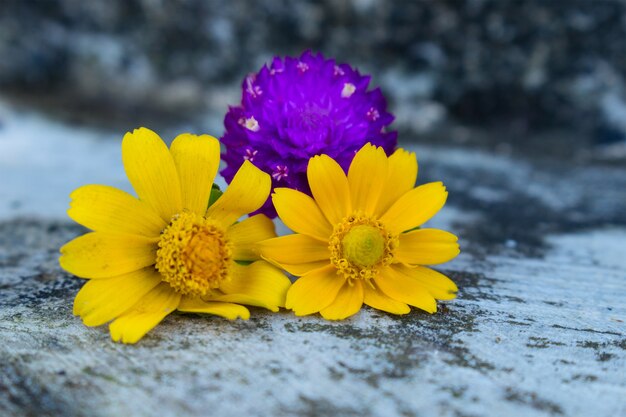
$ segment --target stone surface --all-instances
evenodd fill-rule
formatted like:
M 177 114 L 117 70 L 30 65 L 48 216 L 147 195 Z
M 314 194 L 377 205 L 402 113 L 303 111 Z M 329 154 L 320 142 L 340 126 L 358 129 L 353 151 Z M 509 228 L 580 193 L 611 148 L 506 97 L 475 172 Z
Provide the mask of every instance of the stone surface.
M 626 414 L 626 256 L 626 167 L 534 152 L 516 154 L 464 146 L 410 145 L 420 161 L 420 181 L 443 180 L 451 191 L 448 206 L 429 224 L 458 233 L 463 251 L 457 259 L 440 267 L 459 284 L 459 299 L 441 304 L 435 316 L 417 311 L 398 317 L 365 308 L 352 319 L 330 323 L 317 316 L 298 318 L 287 312 L 273 314 L 254 308 L 250 321 L 230 321 L 208 316 L 173 314 L 134 347 L 111 343 L 106 328 L 86 328 L 71 312 L 72 301 L 82 281 L 61 271 L 57 262 L 59 246 L 84 231 L 64 218 L 68 183 L 99 182 L 122 186 L 125 182 L 118 155 L 121 136 L 89 129 L 74 129 L 4 104 L 0 140 L 4 151 L 0 156 L 0 341 L 0 416 L 202 416 L 207 415 L 304 416 L 618 416 Z M 470 136 L 468 143 L 490 143 Z

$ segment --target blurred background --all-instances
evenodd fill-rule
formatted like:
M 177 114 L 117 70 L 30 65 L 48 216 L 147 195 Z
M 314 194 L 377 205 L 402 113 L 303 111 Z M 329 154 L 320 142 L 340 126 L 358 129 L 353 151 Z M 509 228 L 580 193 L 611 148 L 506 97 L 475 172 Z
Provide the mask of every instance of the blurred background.
M 298 55 L 307 48 L 349 63 L 374 76 L 374 84 L 381 85 L 397 118 L 395 126 L 404 140 L 479 141 L 495 146 L 549 150 L 562 154 L 590 153 L 597 157 L 623 157 L 623 146 L 605 147 L 626 141 L 626 2 L 595 0 L 507 1 L 490 0 L 404 1 L 365 0 L 299 1 L 275 0 L 246 1 L 238 0 L 123 0 L 101 1 L 63 0 L 3 0 L 0 4 L 0 76 L 1 99 L 37 109 L 71 123 L 96 126 L 120 132 L 142 124 L 162 128 L 186 124 L 219 135 L 226 106 L 239 102 L 239 86 L 245 74 L 256 71 L 274 55 Z
M 0 186 L 0 200 L 15 213 L 38 204 L 33 193 L 53 204 L 52 191 L 58 196 L 87 181 L 110 182 L 120 187 L 126 184 L 119 162 L 119 142 L 124 132 L 141 125 L 151 127 L 169 140 L 182 130 L 221 136 L 226 106 L 240 103 L 240 85 L 246 74 L 257 70 L 275 55 L 298 55 L 307 48 L 348 63 L 373 76 L 372 86 L 381 86 L 397 119 L 392 126 L 399 131 L 401 144 L 474 148 L 506 156 L 565 161 L 578 165 L 596 164 L 625 166 L 626 155 L 626 2 L 615 0 L 468 0 L 414 1 L 346 0 L 304 1 L 270 0 L 249 1 L 237 0 L 95 0 L 1 0 L 0 5 L 0 115 L 0 175 L 13 177 Z M 27 192 L 37 183 L 37 193 Z M 65 209 L 65 196 L 58 205 Z

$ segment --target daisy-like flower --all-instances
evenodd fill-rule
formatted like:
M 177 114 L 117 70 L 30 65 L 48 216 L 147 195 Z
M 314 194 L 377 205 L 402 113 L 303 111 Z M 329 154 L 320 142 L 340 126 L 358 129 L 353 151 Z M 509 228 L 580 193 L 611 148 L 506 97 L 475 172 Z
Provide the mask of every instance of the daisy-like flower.
M 377 309 L 396 314 L 407 314 L 413 306 L 434 314 L 437 308 L 436 300 L 454 299 L 457 287 L 449 278 L 423 265 L 439 264 L 450 260 L 459 254 L 457 238 L 448 232 L 430 228 L 416 229 L 437 213 L 444 205 L 448 194 L 441 182 L 436 182 L 414 187 L 418 169 L 415 155 L 400 148 L 388 158 L 383 149 L 367 144 L 355 156 L 346 175 L 340 165 L 326 154 L 310 159 L 307 174 L 313 198 L 296 190 L 277 187 L 272 199 L 281 220 L 296 233 L 260 242 L 258 248 L 263 257 L 280 266 L 293 275 L 300 276 L 287 292 L 286 307 L 293 310 L 297 316 L 320 312 L 324 318 L 332 320 L 344 319 L 358 312 L 363 303 Z
M 61 248 L 60 263 L 63 269 L 79 277 L 90 279 L 79 292 L 74 303 L 74 314 L 80 316 L 86 326 L 98 326 L 108 322 L 112 340 L 127 343 L 135 343 L 173 311 L 214 314 L 232 319 L 249 317 L 249 311 L 238 303 L 263 307 L 273 311 L 284 305 L 285 294 L 290 282 L 282 272 L 259 258 L 253 247 L 257 241 L 275 237 L 273 222 L 264 215 L 257 215 L 236 223 L 242 216 L 257 209 L 265 202 L 270 190 L 270 177 L 248 162 L 244 163 L 225 192 L 209 207 L 209 201 L 220 158 L 219 142 L 214 137 L 183 134 L 175 139 L 169 149 L 157 134 L 144 127 L 125 135 L 122 144 L 123 163 L 130 181 L 139 198 L 112 187 L 100 185 L 87 185 L 74 191 L 68 215 L 77 222 L 93 231 L 75 239 Z
M 314 55 L 310 52 L 305 52 L 299 57 L 274 58 L 270 65 L 262 67 L 258 73 L 247 76 L 242 85 L 242 99 L 240 105 L 229 109 L 224 121 L 226 131 L 221 140 L 226 145 L 226 153 L 222 156 L 227 166 L 221 173 L 229 183 L 237 170 L 245 160 L 251 161 L 262 170 L 271 175 L 274 187 L 288 187 L 310 194 L 306 173 L 308 161 L 313 156 L 324 153 L 335 159 L 346 170 L 355 154 L 367 142 L 383 147 L 388 154 L 392 153 L 397 143 L 397 132 L 385 131 L 394 118 L 386 109 L 386 101 L 379 88 L 368 90 L 370 77 L 362 75 L 348 64 L 337 64 L 333 59 L 326 59 L 320 54 Z M 277 215 L 269 199 L 261 211 L 273 217 Z

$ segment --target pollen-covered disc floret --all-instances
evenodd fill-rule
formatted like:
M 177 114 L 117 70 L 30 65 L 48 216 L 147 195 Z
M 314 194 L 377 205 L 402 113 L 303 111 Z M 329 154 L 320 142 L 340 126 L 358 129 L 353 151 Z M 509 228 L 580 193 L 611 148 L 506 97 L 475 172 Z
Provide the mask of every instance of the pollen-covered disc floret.
M 191 212 L 184 212 L 175 216 L 170 224 L 162 233 L 158 245 L 156 267 L 165 281 L 176 291 L 184 295 L 205 296 L 227 279 L 229 267 L 232 261 L 232 250 L 223 230 L 210 220 Z
M 360 279 L 369 280 L 377 276 L 380 268 L 390 264 L 395 250 L 398 245 L 398 237 L 388 232 L 380 221 L 361 212 L 355 212 L 345 218 L 335 226 L 329 242 L 330 258 L 331 262 L 346 279 Z

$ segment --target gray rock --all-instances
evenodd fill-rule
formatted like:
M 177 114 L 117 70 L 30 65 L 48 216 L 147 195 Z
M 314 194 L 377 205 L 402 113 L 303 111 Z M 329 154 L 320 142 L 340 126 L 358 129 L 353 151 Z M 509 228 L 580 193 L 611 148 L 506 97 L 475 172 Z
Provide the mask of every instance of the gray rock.
M 429 224 L 459 233 L 463 253 L 452 262 L 440 267 L 459 284 L 460 292 L 457 300 L 440 304 L 438 314 L 430 315 L 416 311 L 400 318 L 366 308 L 349 320 L 328 323 L 317 316 L 298 318 L 287 312 L 273 314 L 253 308 L 251 320 L 232 322 L 214 317 L 172 314 L 136 346 L 112 344 L 106 328 L 87 328 L 71 313 L 72 301 L 82 281 L 61 271 L 57 263 L 58 247 L 84 230 L 62 219 L 14 219 L 0 222 L 0 382 L 0 414 L 4 416 L 222 415 L 281 416 L 301 415 L 374 416 L 617 416 L 626 414 L 626 308 L 624 304 L 626 268 L 623 246 L 626 236 L 625 169 L 600 165 L 583 167 L 564 160 L 541 161 L 462 148 L 416 147 L 422 180 L 442 179 L 450 190 L 449 205 Z

